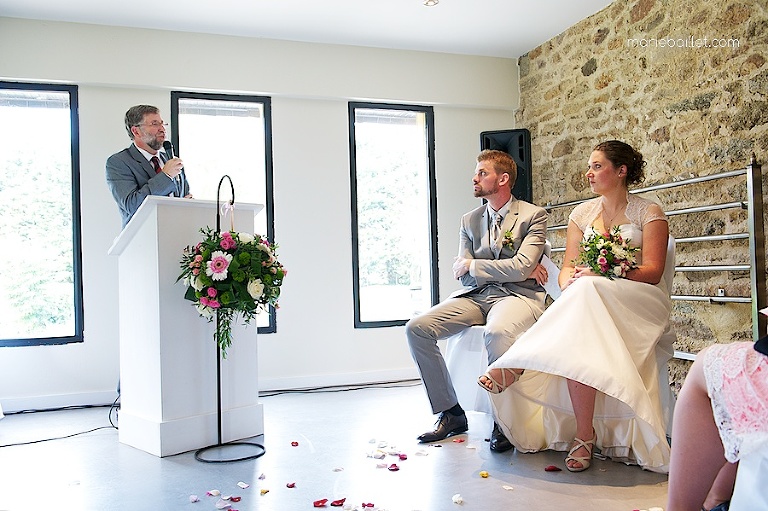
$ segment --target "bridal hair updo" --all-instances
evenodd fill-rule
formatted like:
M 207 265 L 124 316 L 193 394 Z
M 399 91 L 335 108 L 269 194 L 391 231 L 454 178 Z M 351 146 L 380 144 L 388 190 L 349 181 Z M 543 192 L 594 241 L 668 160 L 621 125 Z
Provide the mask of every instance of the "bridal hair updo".
M 616 140 L 612 140 L 598 143 L 592 151 L 599 151 L 604 153 L 606 158 L 617 168 L 624 164 L 627 168 L 627 172 L 626 181 L 627 185 L 633 185 L 642 182 L 644 178 L 644 168 L 646 164 L 641 153 L 637 151 L 631 146 L 623 142 Z

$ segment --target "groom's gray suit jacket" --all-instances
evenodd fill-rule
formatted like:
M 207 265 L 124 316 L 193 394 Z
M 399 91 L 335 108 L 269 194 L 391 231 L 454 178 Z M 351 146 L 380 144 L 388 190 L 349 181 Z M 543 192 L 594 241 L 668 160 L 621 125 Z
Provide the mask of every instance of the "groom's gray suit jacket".
M 175 181 L 162 172 L 156 173 L 150 162 L 143 156 L 135 145 L 131 143 L 129 147 L 109 157 L 106 163 L 106 178 L 107 184 L 118 206 L 122 219 L 122 226 L 124 227 L 148 195 L 171 195 L 183 197 L 189 194 L 189 185 L 183 173 L 180 178 Z
M 453 293 L 452 297 L 464 296 L 490 283 L 498 283 L 511 292 L 535 303 L 535 309 L 543 308 L 546 292 L 529 276 L 540 260 L 544 250 L 546 239 L 547 214 L 544 209 L 513 197 L 501 227 L 502 234 L 510 231 L 512 240 L 511 245 L 503 246 L 501 239 L 496 245 L 500 249 L 499 258 L 495 256 L 489 231 L 489 219 L 486 205 L 481 206 L 463 215 L 461 222 L 459 248 L 459 257 L 474 259 L 474 277 L 467 273 L 459 279 L 465 288 Z

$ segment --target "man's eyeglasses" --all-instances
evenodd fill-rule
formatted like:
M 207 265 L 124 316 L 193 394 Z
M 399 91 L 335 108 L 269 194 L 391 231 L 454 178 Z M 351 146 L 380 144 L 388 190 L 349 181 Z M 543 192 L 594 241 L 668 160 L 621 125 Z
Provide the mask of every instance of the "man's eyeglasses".
M 170 125 L 168 123 L 160 121 L 161 122 L 155 121 L 154 121 L 150 123 L 142 123 L 134 125 L 136 126 L 148 126 L 154 128 L 158 128 L 161 126 L 165 128 L 166 128 Z

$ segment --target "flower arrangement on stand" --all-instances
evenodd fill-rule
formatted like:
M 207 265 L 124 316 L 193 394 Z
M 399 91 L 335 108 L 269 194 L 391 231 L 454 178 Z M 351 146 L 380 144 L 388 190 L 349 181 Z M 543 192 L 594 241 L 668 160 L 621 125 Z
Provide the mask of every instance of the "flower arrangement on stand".
M 612 280 L 614 277 L 625 278 L 628 271 L 637 267 L 637 262 L 635 254 L 640 248 L 630 246 L 630 239 L 621 237 L 620 227 L 616 226 L 613 231 L 602 234 L 595 232 L 580 243 L 580 253 L 576 263 L 588 266 L 595 272 Z
M 279 307 L 280 288 L 287 272 L 276 256 L 277 246 L 261 236 L 234 232 L 217 232 L 208 227 L 200 230 L 204 238 L 199 244 L 185 248 L 180 262 L 182 272 L 177 279 L 186 285 L 185 299 L 192 301 L 200 315 L 211 322 L 216 318 L 216 338 L 225 359 L 227 349 L 232 343 L 231 326 L 239 314 L 247 325 L 254 319 L 260 310 L 267 311 L 269 306 Z

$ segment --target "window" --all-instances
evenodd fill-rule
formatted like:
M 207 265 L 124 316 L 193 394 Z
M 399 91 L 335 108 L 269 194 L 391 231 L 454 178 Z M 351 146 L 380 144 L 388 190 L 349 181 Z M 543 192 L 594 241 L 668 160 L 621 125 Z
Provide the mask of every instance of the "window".
M 82 266 L 80 222 L 77 87 L 68 85 L 32 84 L 0 82 L 0 211 L 0 236 L 5 258 L 0 267 L 0 294 L 5 301 L 0 318 L 0 346 L 24 346 L 83 342 Z
M 432 108 L 427 107 L 362 103 L 349 103 L 351 167 L 351 189 L 353 272 L 356 328 L 401 325 L 437 302 L 437 233 L 434 158 L 434 133 Z
M 191 193 L 197 199 L 216 200 L 219 182 L 224 174 L 230 176 L 235 192 L 235 203 L 252 203 L 264 205 L 264 209 L 255 217 L 255 231 L 274 241 L 274 219 L 271 136 L 271 105 L 269 97 L 179 92 L 172 92 L 171 119 L 173 129 L 172 136 L 176 151 L 184 161 L 186 174 L 189 180 Z M 260 313 L 257 319 L 258 333 L 276 332 L 276 315 L 273 308 L 269 313 Z M 225 179 L 220 195 L 222 201 L 230 199 L 230 184 Z

